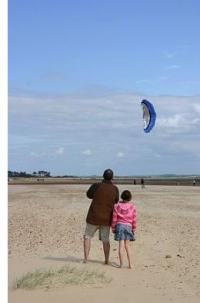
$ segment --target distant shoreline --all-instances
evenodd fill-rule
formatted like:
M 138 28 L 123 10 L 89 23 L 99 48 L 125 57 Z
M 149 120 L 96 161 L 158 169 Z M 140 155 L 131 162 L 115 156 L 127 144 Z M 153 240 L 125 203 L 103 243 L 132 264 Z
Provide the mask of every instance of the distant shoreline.
M 17 177 L 13 178 L 9 178 L 8 183 L 10 185 L 30 185 L 28 184 L 35 185 L 43 185 L 68 184 L 91 184 L 95 182 L 99 182 L 103 179 L 99 177 L 91 178 L 87 177 L 61 178 L 63 177 L 57 178 L 52 177 L 50 178 L 24 178 Z M 165 185 L 172 186 L 170 185 L 179 186 L 194 186 L 193 182 L 195 179 L 196 183 L 195 186 L 200 186 L 200 176 L 198 177 L 162 177 L 158 178 L 152 177 L 142 177 L 144 180 L 145 185 Z M 116 184 L 122 184 L 141 185 L 141 178 L 137 177 L 136 178 L 132 177 L 117 177 L 112 181 Z

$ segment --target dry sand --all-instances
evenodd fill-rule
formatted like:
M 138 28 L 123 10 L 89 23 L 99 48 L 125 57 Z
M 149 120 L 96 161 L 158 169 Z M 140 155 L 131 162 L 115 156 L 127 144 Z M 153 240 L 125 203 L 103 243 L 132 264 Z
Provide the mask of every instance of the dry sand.
M 8 259 L 9 265 L 9 303 L 46 302 L 50 303 L 107 302 L 111 303 L 126 302 L 157 302 L 196 303 L 200 301 L 200 187 L 166 186 L 148 186 L 142 190 L 140 186 L 128 185 L 119 186 L 120 192 L 125 189 L 129 189 L 133 194 L 133 198 L 138 210 L 138 219 L 137 240 L 131 244 L 134 268 L 129 270 L 126 263 L 123 269 L 115 268 L 118 263 L 117 248 L 118 243 L 113 240 L 113 235 L 110 236 L 111 244 L 110 265 L 104 265 L 102 246 L 97 234 L 92 241 L 89 264 L 82 264 L 83 254 L 82 236 L 85 226 L 85 219 L 90 202 L 85 195 L 88 185 L 9 185 L 9 255 Z M 15 279 L 26 272 L 41 268 L 57 268 L 67 264 L 80 268 L 85 267 L 92 270 L 103 271 L 112 281 L 104 286 L 99 284 L 80 286 L 69 285 L 62 288 L 28 290 L 14 289 Z

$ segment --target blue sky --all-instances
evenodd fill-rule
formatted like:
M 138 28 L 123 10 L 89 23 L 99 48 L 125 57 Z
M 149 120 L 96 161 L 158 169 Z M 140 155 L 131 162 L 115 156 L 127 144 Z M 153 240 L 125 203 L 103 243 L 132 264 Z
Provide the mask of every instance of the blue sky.
M 9 146 L 9 169 L 31 171 L 44 169 L 49 170 L 54 174 L 76 174 L 80 175 L 101 174 L 105 168 L 112 167 L 120 175 L 175 173 L 199 173 L 200 137 L 198 130 L 200 126 L 200 44 L 199 35 L 200 21 L 199 17 L 200 5 L 199 1 L 79 1 L 36 1 L 9 0 L 9 7 Z M 151 100 L 155 105 L 158 115 L 156 126 L 150 134 L 143 134 L 140 102 L 143 97 Z

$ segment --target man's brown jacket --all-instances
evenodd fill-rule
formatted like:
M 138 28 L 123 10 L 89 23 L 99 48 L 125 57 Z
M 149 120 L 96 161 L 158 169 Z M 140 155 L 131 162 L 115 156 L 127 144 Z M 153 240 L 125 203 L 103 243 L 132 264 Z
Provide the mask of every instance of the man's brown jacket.
M 95 225 L 100 225 L 109 226 L 111 225 L 113 209 L 115 203 L 117 203 L 119 199 L 119 191 L 117 187 L 110 181 L 103 180 L 101 183 L 95 183 L 91 185 L 87 192 L 87 197 L 91 199 L 92 199 L 92 201 L 87 214 L 86 222 Z

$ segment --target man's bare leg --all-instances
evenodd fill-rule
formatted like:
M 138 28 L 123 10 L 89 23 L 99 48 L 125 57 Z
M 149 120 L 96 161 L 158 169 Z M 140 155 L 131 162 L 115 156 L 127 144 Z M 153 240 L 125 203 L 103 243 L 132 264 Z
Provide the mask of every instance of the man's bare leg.
M 105 264 L 108 264 L 109 263 L 109 259 L 110 247 L 110 243 L 108 240 L 107 242 L 103 242 L 103 247 L 105 258 Z
M 91 239 L 89 238 L 85 238 L 84 236 L 84 261 L 82 262 L 87 263 L 90 250 L 91 244 Z

